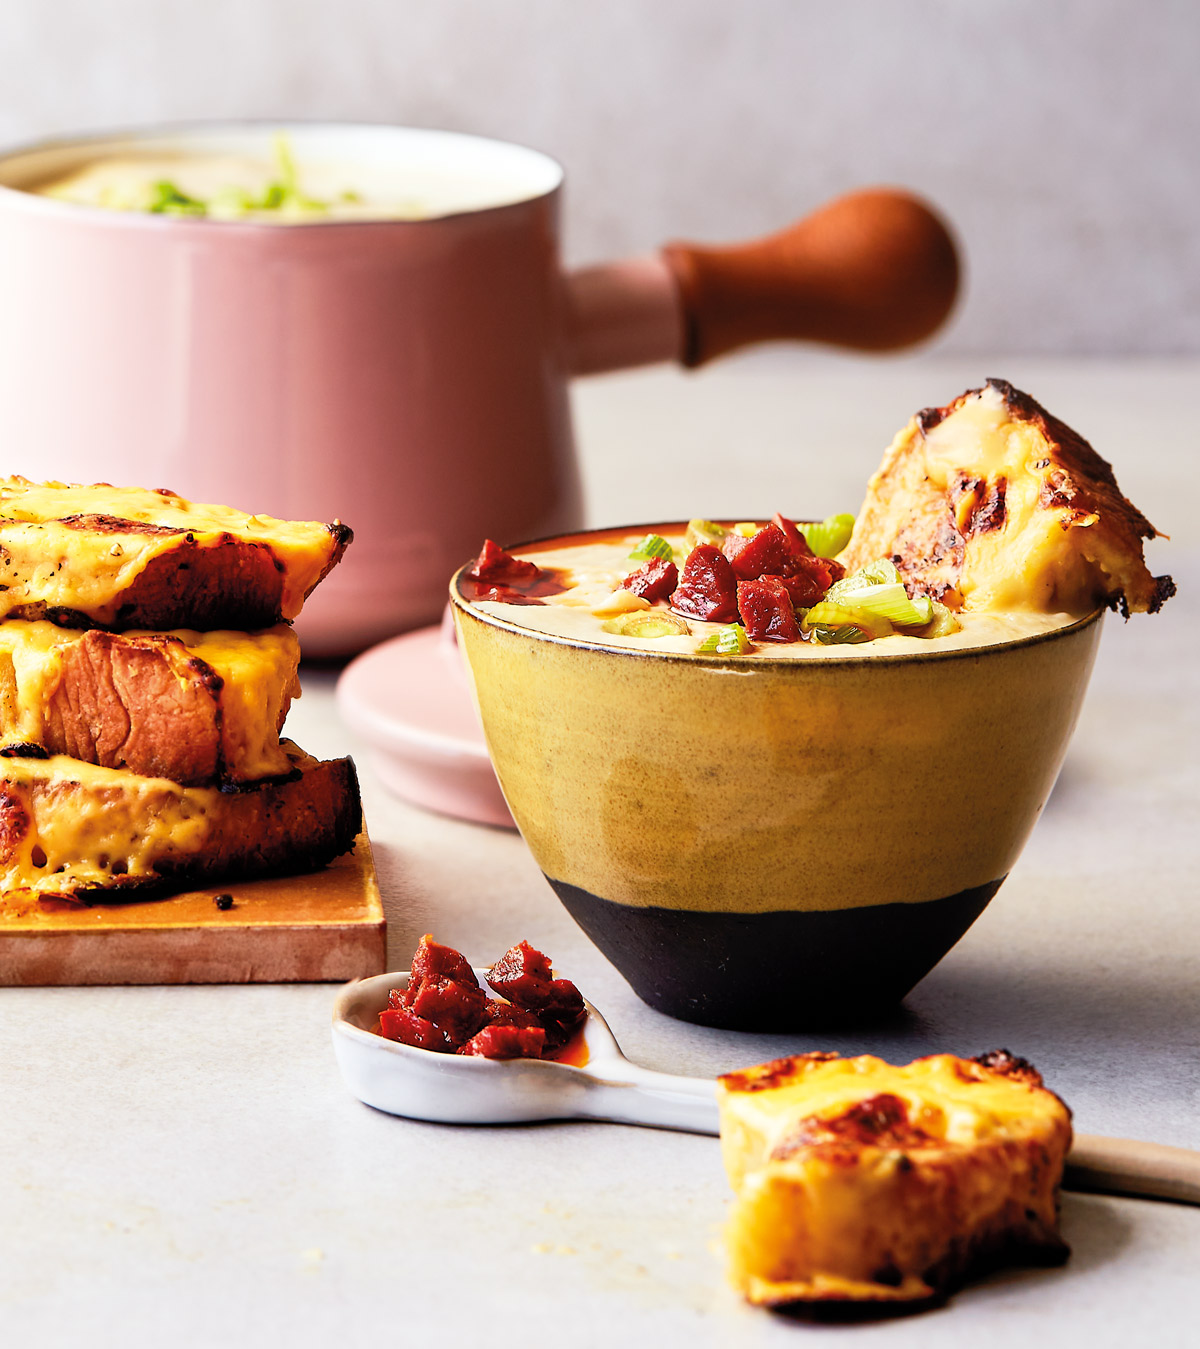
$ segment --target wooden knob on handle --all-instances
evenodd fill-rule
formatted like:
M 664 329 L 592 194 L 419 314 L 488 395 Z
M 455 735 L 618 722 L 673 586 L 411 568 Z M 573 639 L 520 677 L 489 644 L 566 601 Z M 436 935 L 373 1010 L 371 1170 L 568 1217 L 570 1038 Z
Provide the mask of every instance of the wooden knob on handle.
M 876 188 L 845 195 L 776 235 L 724 248 L 672 242 L 662 253 L 676 281 L 684 310 L 684 365 L 695 366 L 744 345 L 770 339 L 809 340 L 875 352 L 904 347 L 931 335 L 948 316 L 956 295 L 959 272 L 957 253 L 950 231 L 930 207 L 904 191 Z

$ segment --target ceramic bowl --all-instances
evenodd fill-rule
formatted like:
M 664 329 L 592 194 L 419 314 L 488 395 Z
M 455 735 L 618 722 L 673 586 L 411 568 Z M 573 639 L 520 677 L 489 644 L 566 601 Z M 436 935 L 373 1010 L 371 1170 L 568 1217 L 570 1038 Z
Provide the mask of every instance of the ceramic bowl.
M 792 660 L 764 655 L 730 658 L 622 650 L 535 633 L 471 605 L 458 574 L 450 585 L 454 612 L 493 762 L 512 815 L 546 877 L 573 917 L 649 1005 L 688 1022 L 749 1029 L 848 1024 L 897 1003 L 958 941 L 999 889 L 1050 794 L 1083 698 L 1101 629 L 1099 612 L 1050 633 L 981 649 Z M 644 532 L 640 527 L 597 533 L 613 537 Z

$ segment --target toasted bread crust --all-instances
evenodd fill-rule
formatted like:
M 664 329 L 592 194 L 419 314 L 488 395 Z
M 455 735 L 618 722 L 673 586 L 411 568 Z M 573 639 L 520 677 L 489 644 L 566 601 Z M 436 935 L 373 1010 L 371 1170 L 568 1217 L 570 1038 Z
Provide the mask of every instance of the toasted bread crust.
M 936 1054 L 897 1068 L 869 1055 L 846 1060 L 830 1054 L 811 1053 L 722 1076 L 718 1085 L 723 1155 L 737 1196 L 728 1232 L 733 1282 L 753 1302 L 769 1306 L 921 1303 L 941 1297 L 968 1276 L 1003 1262 L 1056 1263 L 1069 1253 L 1058 1232 L 1058 1192 L 1071 1134 L 1070 1112 L 1029 1063 L 1001 1050 L 972 1059 Z
M 9 623 L 0 626 L 0 738 L 10 742 L 0 755 L 61 754 L 89 763 L 192 786 L 235 783 L 289 772 L 291 767 L 277 739 L 295 691 L 299 647 L 291 630 L 283 626 L 258 634 L 63 632 L 46 624 Z M 203 654 L 240 674 L 244 687 L 231 687 Z
M 98 900 L 157 894 L 211 881 L 312 871 L 351 849 L 361 824 L 361 800 L 352 760 L 318 761 L 289 746 L 293 767 L 291 777 L 264 781 L 236 791 L 179 787 L 164 780 L 84 766 L 66 758 L 0 760 L 0 890 L 14 900 L 30 896 Z
M 256 629 L 296 618 L 304 600 L 341 557 L 354 535 L 342 523 L 288 522 L 190 502 L 169 492 L 95 485 L 38 484 L 11 477 L 0 481 L 0 618 L 45 619 L 69 627 L 98 627 L 116 631 L 140 628 Z
M 1103 604 L 1128 612 L 1156 612 L 1175 590 L 1171 577 L 1153 577 L 1144 564 L 1142 540 L 1157 537 L 1159 532 L 1121 493 L 1111 467 L 1080 435 L 1005 380 L 991 379 L 943 407 L 922 409 L 893 441 L 870 485 L 851 540 L 840 560 L 851 570 L 883 556 L 891 558 L 913 594 L 929 594 L 953 607 L 972 607 L 971 589 L 978 585 L 989 598 L 997 593 L 996 578 L 1005 557 L 1045 556 L 1048 566 L 1006 592 L 1019 600 L 1022 589 L 1033 609 L 1049 605 L 1079 612 Z M 928 439 L 971 402 L 985 398 L 1002 402 L 1011 428 L 1018 429 L 1026 458 L 1011 455 L 989 472 L 987 449 L 967 436 L 947 482 L 930 470 L 926 455 Z M 1020 533 L 1024 542 L 1007 552 L 1006 540 Z M 945 474 L 952 463 L 942 458 L 938 467 Z

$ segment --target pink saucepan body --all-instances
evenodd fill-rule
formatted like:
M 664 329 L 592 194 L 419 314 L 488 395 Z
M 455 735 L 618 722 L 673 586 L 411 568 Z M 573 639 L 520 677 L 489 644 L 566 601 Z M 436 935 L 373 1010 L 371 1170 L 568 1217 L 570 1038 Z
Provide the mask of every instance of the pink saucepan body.
M 343 655 L 438 618 L 448 577 L 487 535 L 505 542 L 567 532 L 583 523 L 567 396 L 568 377 L 664 360 L 696 365 L 751 342 L 787 337 L 880 351 L 908 345 L 936 330 L 953 303 L 958 276 L 954 245 L 937 215 L 906 193 L 883 189 L 855 192 L 772 237 L 721 249 L 674 243 L 653 256 L 566 273 L 559 255 L 560 165 L 535 150 L 465 135 L 382 125 L 196 125 L 41 144 L 0 156 L 0 430 L 5 472 L 38 478 L 169 487 L 190 497 L 284 517 L 346 521 L 357 538 L 338 570 L 311 596 L 298 626 L 308 655 Z M 76 205 L 28 190 L 107 155 L 174 153 L 269 157 L 273 135 L 286 131 L 296 160 L 344 164 L 346 180 L 445 180 L 452 205 L 419 219 L 334 220 L 294 225 L 145 214 Z

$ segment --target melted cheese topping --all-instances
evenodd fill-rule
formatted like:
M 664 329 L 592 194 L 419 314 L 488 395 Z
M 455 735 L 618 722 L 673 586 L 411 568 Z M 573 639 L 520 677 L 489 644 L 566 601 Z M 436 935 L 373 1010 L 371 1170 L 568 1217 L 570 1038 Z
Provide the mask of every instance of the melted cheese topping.
M 1002 394 L 992 386 L 986 386 L 977 397 L 970 399 L 957 411 L 926 433 L 923 438 L 923 460 L 926 476 L 940 489 L 947 490 L 960 469 L 969 464 L 976 473 L 994 479 L 1024 466 L 1024 447 L 1019 441 L 1014 444 L 1013 435 L 1017 429 Z
M 1069 531 L 1056 512 L 1047 511 L 1040 501 L 1043 478 L 1037 467 L 1044 458 L 1046 446 L 1040 431 L 1029 422 L 1014 419 L 1000 391 L 988 386 L 924 435 L 919 459 L 926 478 L 942 491 L 949 491 L 960 472 L 983 480 L 983 493 L 999 481 L 1004 481 L 1004 524 L 998 529 L 969 536 L 958 586 L 966 610 L 997 610 L 1041 612 L 1058 607 L 1083 613 L 1096 606 L 1096 592 L 1087 563 L 1091 561 L 1085 537 L 1075 531 L 1089 521 L 1073 520 Z M 967 532 L 969 511 L 978 501 L 969 492 L 957 503 L 958 524 Z
M 547 597 L 542 605 L 520 605 L 477 600 L 473 607 L 519 627 L 563 639 L 630 651 L 695 654 L 705 638 L 725 626 L 687 619 L 688 635 L 645 639 L 606 632 L 604 623 L 621 610 L 651 607 L 620 587 L 621 580 L 641 564 L 629 559 L 629 553 L 644 536 L 644 531 L 621 538 L 558 546 L 548 543 L 513 554 L 543 567 L 560 568 L 570 573 L 571 588 L 561 594 Z M 993 646 L 1053 631 L 1077 620 L 1075 615 L 1056 611 L 1040 612 L 1022 608 L 1011 611 L 975 612 L 960 615 L 961 630 L 940 638 L 924 638 L 900 633 L 860 644 L 824 645 L 808 641 L 789 643 L 760 642 L 742 659 L 868 659 L 882 655 L 922 654 Z M 687 550 L 683 534 L 667 532 L 663 536 L 679 551 Z
M 283 569 L 282 616 L 291 621 L 299 612 L 306 594 L 319 581 L 333 554 L 337 543 L 327 523 L 283 521 L 267 515 L 250 515 L 226 506 L 193 503 L 179 496 L 137 488 L 33 483 L 21 478 L 0 479 L 0 618 L 22 605 L 39 603 L 76 609 L 103 623 L 106 607 L 131 586 L 151 560 L 178 547 L 190 535 L 198 546 L 217 546 L 228 537 L 268 547 Z M 93 515 L 152 526 L 167 532 L 145 533 L 136 530 L 76 528 L 62 522 L 70 517 Z
M 804 1063 L 800 1073 L 770 1088 L 755 1090 L 739 1089 L 736 1074 L 724 1077 L 719 1095 L 730 1119 L 722 1134 L 727 1171 L 736 1188 L 747 1172 L 765 1164 L 786 1134 L 801 1119 L 839 1116 L 854 1103 L 885 1092 L 907 1102 L 910 1116 L 933 1140 L 954 1146 L 1027 1136 L 1041 1120 L 1061 1118 L 1064 1107 L 1050 1091 L 981 1068 L 972 1061 L 943 1053 L 897 1067 L 871 1055 Z
M 160 879 L 162 863 L 176 866 L 207 855 L 214 824 L 227 810 L 228 797 L 218 788 L 184 788 L 170 781 L 92 765 L 64 756 L 53 756 L 44 760 L 7 758 L 0 761 L 0 892 L 27 891 L 44 895 L 71 894 L 90 888 L 112 886 L 114 876 L 146 881 Z M 290 766 L 300 768 L 311 759 L 290 742 L 283 742 Z
M 1153 526 L 1122 496 L 1107 464 L 1071 430 L 1057 423 L 1012 386 L 990 383 L 941 410 L 940 421 L 928 414 L 913 419 L 894 439 L 871 481 L 843 560 L 852 569 L 878 557 L 892 557 L 909 583 L 966 611 L 1086 614 L 1103 603 L 1119 600 L 1134 610 L 1156 610 L 1173 590 L 1168 578 L 1152 578 L 1144 561 L 1142 539 L 1155 536 Z
M 289 763 L 280 745 L 278 733 L 290 701 L 301 696 L 297 671 L 300 654 L 299 641 L 290 627 L 282 624 L 260 633 L 179 630 L 163 634 L 131 631 L 106 640 L 133 648 L 148 644 L 164 654 L 181 684 L 202 677 L 189 663 L 199 658 L 224 682 L 219 692 L 222 777 L 229 781 L 246 781 L 289 772 Z M 0 622 L 0 740 L 47 745 L 47 708 L 63 684 L 69 654 L 87 636 L 85 632 L 60 628 L 50 622 Z M 125 709 L 133 723 L 141 710 L 132 699 Z M 74 706 L 73 691 L 67 690 L 66 702 Z
M 1068 1110 L 1040 1084 L 949 1055 L 936 1055 L 898 1068 L 872 1056 L 822 1061 L 791 1059 L 721 1078 L 718 1089 L 723 1156 L 737 1196 L 728 1229 L 732 1281 L 750 1300 L 773 1305 L 799 1300 L 856 1299 L 901 1301 L 926 1298 L 935 1291 L 935 1283 L 968 1269 L 973 1253 L 1031 1246 L 1058 1252 L 1057 1194 L 1071 1133 Z M 869 1118 L 889 1097 L 901 1101 L 907 1118 L 891 1136 Z M 865 1128 L 844 1127 L 856 1108 L 868 1119 Z

